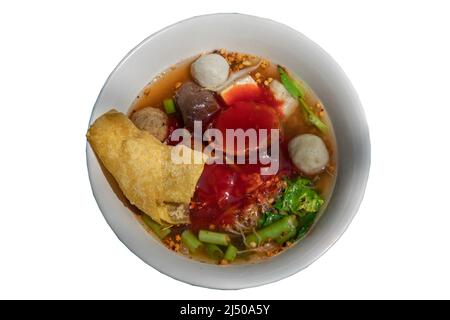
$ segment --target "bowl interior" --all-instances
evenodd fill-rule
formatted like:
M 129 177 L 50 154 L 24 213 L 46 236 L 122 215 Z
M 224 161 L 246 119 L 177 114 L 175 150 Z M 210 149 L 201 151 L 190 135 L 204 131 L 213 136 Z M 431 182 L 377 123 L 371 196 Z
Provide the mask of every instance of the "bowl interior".
M 337 142 L 338 158 L 338 175 L 334 191 L 326 210 L 307 238 L 297 245 L 274 258 L 255 264 L 222 267 L 201 263 L 171 252 L 148 234 L 112 191 L 89 144 L 87 148 L 88 171 L 94 195 L 105 218 L 120 240 L 133 252 L 144 261 L 158 270 L 172 277 L 191 284 L 212 288 L 233 289 L 255 286 L 275 281 L 290 275 L 306 267 L 323 254 L 343 233 L 356 213 L 363 196 L 370 166 L 370 144 L 367 123 L 359 100 L 350 82 L 335 61 L 313 42 L 295 30 L 271 20 L 239 14 L 217 14 L 191 18 L 166 28 L 147 38 L 127 55 L 110 75 L 98 97 L 89 123 L 113 107 L 125 113 L 139 91 L 160 72 L 184 59 L 205 51 L 221 48 L 254 54 L 284 65 L 305 80 L 323 102 L 333 124 Z

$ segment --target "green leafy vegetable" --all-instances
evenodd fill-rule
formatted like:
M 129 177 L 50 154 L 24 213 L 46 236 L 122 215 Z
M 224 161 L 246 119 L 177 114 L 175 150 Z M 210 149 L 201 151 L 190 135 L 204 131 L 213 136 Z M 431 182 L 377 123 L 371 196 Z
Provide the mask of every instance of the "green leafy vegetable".
M 276 241 L 281 244 L 294 237 L 298 240 L 302 239 L 307 233 L 309 231 L 315 220 L 317 213 L 325 202 L 320 195 L 312 188 L 311 181 L 305 178 L 298 178 L 296 179 L 287 181 L 288 185 L 283 194 L 280 198 L 278 198 L 274 206 L 279 212 L 283 212 L 289 214 L 294 214 L 298 216 L 298 225 L 295 233 L 291 232 L 279 237 Z
M 303 178 L 298 178 L 295 180 L 288 181 L 288 185 L 282 196 L 277 200 L 274 206 L 277 209 L 282 212 L 297 214 L 301 217 L 305 216 L 308 213 L 316 213 L 320 209 L 324 202 L 321 196 L 313 189 L 312 189 L 310 180 Z
M 283 67 L 278 66 L 279 75 L 282 83 L 291 96 L 298 100 L 304 112 L 305 112 L 310 123 L 317 127 L 321 132 L 326 132 L 327 127 L 323 121 L 313 111 L 306 103 L 304 99 L 306 92 L 304 88 L 300 84 L 300 83 L 291 77 L 289 75 Z
M 307 233 L 311 227 L 315 220 L 316 214 L 317 213 L 308 213 L 303 217 L 301 218 L 299 224 L 297 234 L 296 236 L 297 240 L 301 240 Z
M 278 244 L 282 244 L 289 240 L 298 240 L 304 237 L 314 223 L 317 213 L 324 203 L 323 199 L 312 187 L 312 182 L 308 179 L 300 177 L 287 181 L 287 186 L 283 193 L 277 200 L 274 205 L 275 210 L 266 212 L 262 216 L 258 222 L 258 230 L 252 234 L 247 236 L 245 242 L 247 246 L 252 248 L 260 245 L 269 239 L 276 241 Z
M 263 228 L 279 220 L 285 216 L 286 215 L 282 214 L 276 212 L 268 211 L 269 212 L 265 212 L 259 220 L 257 225 L 258 229 L 261 228 Z

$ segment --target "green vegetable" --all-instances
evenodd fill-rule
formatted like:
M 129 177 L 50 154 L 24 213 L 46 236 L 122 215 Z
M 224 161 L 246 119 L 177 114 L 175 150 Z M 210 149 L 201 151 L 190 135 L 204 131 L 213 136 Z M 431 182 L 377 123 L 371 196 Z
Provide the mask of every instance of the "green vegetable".
M 311 227 L 315 220 L 316 214 L 317 213 L 309 213 L 305 215 L 305 216 L 301 218 L 296 236 L 297 240 L 301 240 L 307 233 Z
M 286 89 L 291 95 L 293 97 L 298 100 L 310 123 L 317 127 L 321 132 L 326 132 L 327 127 L 323 121 L 313 111 L 306 103 L 304 99 L 306 92 L 305 90 L 296 80 L 289 76 L 289 75 L 283 67 L 278 66 L 278 70 L 280 75 L 280 78 L 282 83 Z
M 291 78 L 283 67 L 279 66 L 278 65 L 278 69 L 280 76 L 280 78 L 282 83 L 286 89 L 291 95 L 292 96 L 297 99 L 303 99 L 306 93 L 304 88 L 296 81 L 292 78 Z
M 298 224 L 296 215 L 288 215 L 283 218 L 264 228 L 259 230 L 254 233 L 247 236 L 245 240 L 246 245 L 250 247 L 258 246 L 263 243 L 270 239 L 275 239 L 296 229 Z
M 205 230 L 200 230 L 199 235 L 199 237 L 200 241 L 213 244 L 226 246 L 230 243 L 230 239 L 228 235 L 223 233 L 214 232 Z
M 171 114 L 176 112 L 174 100 L 170 98 L 168 99 L 163 100 L 163 104 L 165 111 L 167 114 Z
M 169 233 L 170 235 L 171 229 L 170 231 L 170 226 L 163 226 L 159 224 L 153 220 L 148 216 L 145 213 L 144 215 L 143 213 L 142 218 L 144 222 L 160 239 L 164 239 Z
M 289 240 L 293 238 L 297 235 L 297 229 L 293 228 L 295 229 L 292 229 L 288 232 L 282 235 L 276 239 L 276 241 L 278 244 L 282 244 Z
M 224 257 L 224 253 L 222 251 L 217 245 L 211 244 L 205 244 L 206 252 L 210 258 L 211 258 L 215 260 L 220 260 Z
M 299 99 L 300 104 L 302 105 L 303 109 L 307 115 L 309 121 L 314 125 L 322 132 L 326 132 L 327 128 L 326 124 L 320 120 L 320 118 L 308 107 L 306 103 L 303 99 Z
M 226 253 L 225 251 L 224 259 L 230 262 L 234 261 L 237 255 L 238 249 L 234 246 L 230 244 L 227 248 Z
M 279 220 L 285 216 L 285 214 L 280 214 L 275 212 L 269 211 L 267 213 L 266 211 L 258 221 L 257 227 L 260 228 L 266 227 L 267 226 Z
M 281 244 L 295 237 L 298 240 L 303 238 L 308 232 L 315 220 L 317 213 L 325 202 L 320 195 L 312 188 L 311 181 L 305 178 L 298 178 L 296 179 L 287 181 L 287 187 L 284 191 L 283 195 L 275 201 L 274 208 L 286 214 L 293 214 L 298 216 L 298 225 L 296 231 L 292 231 L 286 232 L 274 240 L 278 243 Z
M 188 248 L 191 253 L 196 253 L 200 247 L 204 246 L 203 245 L 192 232 L 193 231 L 187 230 L 186 230 L 181 234 L 181 238 L 184 245 Z
M 301 217 L 305 215 L 306 213 L 317 212 L 321 207 L 324 203 L 324 201 L 320 195 L 316 191 L 312 189 L 310 180 L 303 178 L 298 178 L 295 180 L 288 181 L 288 186 L 281 197 L 278 199 L 274 205 L 275 208 L 283 212 L 297 214 Z

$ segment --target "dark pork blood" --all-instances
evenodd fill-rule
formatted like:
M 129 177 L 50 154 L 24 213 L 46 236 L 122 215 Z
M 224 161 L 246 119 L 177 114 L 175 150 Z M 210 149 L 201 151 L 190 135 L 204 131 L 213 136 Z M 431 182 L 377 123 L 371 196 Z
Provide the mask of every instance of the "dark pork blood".
M 219 229 L 223 229 L 227 226 L 233 226 L 237 218 L 247 207 L 258 203 L 258 198 L 273 196 L 273 186 L 272 181 L 276 181 L 280 178 L 291 175 L 296 170 L 289 158 L 286 144 L 280 133 L 280 146 L 279 169 L 275 175 L 261 175 L 260 170 L 264 165 L 260 163 L 252 164 L 216 164 L 206 165 L 197 185 L 190 210 L 191 226 L 194 230 L 207 228 L 213 225 Z M 211 124 L 225 134 L 225 129 L 234 129 L 241 128 L 245 130 L 251 128 L 262 129 L 278 128 L 280 116 L 280 104 L 273 96 L 272 92 L 266 87 L 260 86 L 257 94 L 253 91 L 247 94 L 240 89 L 236 90 L 236 96 L 231 97 L 233 104 L 222 108 Z

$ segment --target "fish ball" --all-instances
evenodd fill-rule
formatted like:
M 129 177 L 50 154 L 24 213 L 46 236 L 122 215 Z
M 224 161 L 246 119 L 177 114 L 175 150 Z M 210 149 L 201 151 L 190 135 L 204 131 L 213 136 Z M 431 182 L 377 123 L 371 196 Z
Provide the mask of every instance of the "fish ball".
M 309 175 L 315 174 L 321 172 L 329 162 L 329 153 L 323 140 L 318 136 L 311 134 L 302 134 L 294 138 L 289 142 L 288 147 L 289 154 L 295 166 L 303 172 Z
M 211 88 L 217 87 L 221 85 L 228 79 L 229 71 L 229 67 L 228 63 L 221 55 L 217 54 L 206 54 L 199 57 L 196 61 L 192 63 L 191 68 L 191 72 L 192 76 L 198 84 L 205 88 Z

